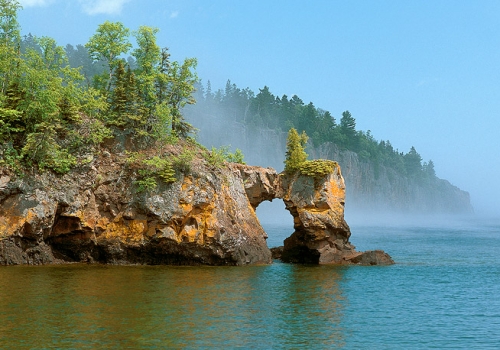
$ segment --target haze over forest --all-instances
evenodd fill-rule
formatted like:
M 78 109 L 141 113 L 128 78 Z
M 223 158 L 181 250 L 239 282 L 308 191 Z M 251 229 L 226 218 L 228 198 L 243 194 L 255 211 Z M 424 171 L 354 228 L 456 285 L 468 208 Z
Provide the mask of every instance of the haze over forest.
M 168 46 L 177 61 L 191 56 L 198 59 L 197 72 L 203 83 L 210 79 L 213 89 L 223 88 L 228 79 L 242 88 L 247 87 L 254 91 L 267 85 L 275 95 L 298 95 L 306 104 L 312 101 L 315 106 L 330 111 L 338 121 L 343 111 L 349 110 L 356 119 L 358 130 L 370 130 L 376 140 L 390 140 L 393 146 L 405 153 L 414 145 L 424 160 L 434 160 L 436 175 L 470 193 L 477 214 L 497 215 L 500 204 L 500 185 L 497 180 L 497 173 L 500 168 L 498 133 L 500 122 L 498 115 L 500 108 L 500 20 L 500 2 L 484 0 L 479 8 L 474 2 L 439 1 L 419 3 L 357 1 L 353 2 L 319 1 L 306 4 L 293 1 L 276 1 L 269 3 L 218 1 L 162 1 L 156 0 L 94 1 L 21 1 L 25 9 L 18 14 L 23 34 L 45 35 L 54 38 L 59 45 L 84 44 L 104 20 L 119 21 L 131 29 L 146 25 L 159 27 L 158 42 Z

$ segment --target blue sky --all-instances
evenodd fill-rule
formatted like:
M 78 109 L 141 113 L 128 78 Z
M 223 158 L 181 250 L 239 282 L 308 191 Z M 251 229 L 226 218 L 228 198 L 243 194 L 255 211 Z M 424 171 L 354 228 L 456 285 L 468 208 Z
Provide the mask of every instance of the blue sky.
M 256 92 L 266 84 L 275 95 L 298 95 L 307 103 L 312 101 L 316 106 L 330 111 L 338 120 L 344 110 L 349 110 L 356 119 L 359 130 L 370 130 L 377 140 L 390 140 L 394 147 L 406 152 L 414 145 L 425 161 L 433 159 L 438 176 L 469 192 L 478 213 L 500 214 L 500 1 L 477 1 L 445 0 L 411 1 L 387 0 L 365 1 L 223 0 L 22 0 L 24 8 L 19 15 L 22 32 L 53 37 L 60 44 L 84 44 L 104 20 L 121 22 L 134 31 L 141 25 L 159 27 L 159 45 L 169 47 L 173 58 L 179 60 L 189 57 L 198 58 L 198 74 L 204 82 L 210 80 L 213 88 L 223 88 L 228 78 L 241 88 L 249 87 Z

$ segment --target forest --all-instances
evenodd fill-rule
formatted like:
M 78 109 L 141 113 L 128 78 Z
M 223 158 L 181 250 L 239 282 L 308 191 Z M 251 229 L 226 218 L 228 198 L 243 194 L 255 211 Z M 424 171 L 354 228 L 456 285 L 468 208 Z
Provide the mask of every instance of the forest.
M 194 114 L 209 110 L 214 110 L 225 115 L 230 119 L 243 125 L 247 128 L 270 129 L 279 132 L 287 132 L 293 127 L 300 133 L 305 132 L 309 138 L 309 145 L 314 148 L 326 143 L 332 143 L 344 150 L 355 152 L 363 160 L 368 160 L 376 165 L 382 165 L 395 170 L 403 176 L 417 180 L 427 180 L 435 178 L 434 164 L 431 159 L 427 162 L 422 162 L 422 158 L 413 146 L 406 154 L 394 148 L 390 141 L 377 141 L 370 131 L 357 130 L 355 119 L 348 110 L 342 112 L 338 121 L 330 112 L 317 107 L 312 102 L 306 103 L 295 94 L 291 97 L 284 95 L 280 97 L 273 94 L 267 85 L 260 89 L 256 95 L 250 88 L 243 89 L 239 88 L 228 80 L 224 89 L 213 91 L 209 80 L 204 86 L 200 83 L 196 84 L 195 98 L 197 102 L 195 106 L 190 106 Z
M 406 153 L 395 150 L 389 141 L 377 141 L 370 132 L 356 130 L 356 121 L 349 111 L 344 111 L 338 121 L 330 112 L 317 107 L 311 101 L 307 104 L 298 96 L 275 96 L 266 85 L 256 94 L 248 88 L 242 89 L 228 80 L 225 88 L 212 91 L 210 80 L 203 87 L 196 74 L 196 58 L 189 58 L 181 62 L 171 61 L 168 48 L 159 46 L 156 40 L 157 28 L 142 26 L 133 32 L 118 22 L 103 22 L 86 44 L 59 46 L 52 38 L 29 35 L 21 36 L 17 13 L 21 7 L 17 1 L 0 0 L 0 163 L 15 169 L 34 167 L 65 173 L 78 163 L 78 156 L 96 150 L 107 139 L 122 136 L 132 137 L 135 145 L 144 146 L 157 142 L 173 142 L 177 139 L 192 139 L 196 129 L 183 118 L 183 107 L 196 103 L 194 110 L 201 111 L 215 107 L 234 121 L 251 128 L 265 128 L 285 132 L 293 128 L 308 135 L 310 145 L 314 147 L 327 142 L 333 143 L 344 149 L 356 152 L 360 158 L 394 169 L 402 175 L 417 180 L 435 178 L 433 161 L 424 162 L 414 146 Z M 244 157 L 239 150 L 233 155 L 225 148 L 220 150 L 212 149 L 212 153 L 224 159 L 242 162 Z
M 168 49 L 160 47 L 156 41 L 157 28 L 143 26 L 132 32 L 121 23 L 107 21 L 99 25 L 95 33 L 85 45 L 60 47 L 53 38 L 28 35 L 21 37 L 17 14 L 21 7 L 17 0 L 0 0 L 0 164 L 19 172 L 28 169 L 49 170 L 63 174 L 79 163 L 84 162 L 86 154 L 97 152 L 105 140 L 119 137 L 131 139 L 135 148 L 154 145 L 155 142 L 174 143 L 181 139 L 188 139 L 193 127 L 183 119 L 181 111 L 184 106 L 195 102 L 193 98 L 194 86 L 198 79 L 195 70 L 197 62 L 194 58 L 185 59 L 182 63 L 171 61 Z M 164 165 L 163 174 L 171 173 L 171 161 L 155 162 Z M 135 49 L 130 41 L 131 37 L 135 38 Z M 143 159 L 144 167 L 151 160 Z

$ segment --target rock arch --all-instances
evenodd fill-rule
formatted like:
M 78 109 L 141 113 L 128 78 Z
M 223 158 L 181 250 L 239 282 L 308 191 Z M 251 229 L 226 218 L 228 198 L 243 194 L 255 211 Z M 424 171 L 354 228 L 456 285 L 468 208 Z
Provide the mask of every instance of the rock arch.
M 340 167 L 336 166 L 333 172 L 321 177 L 313 177 L 300 174 L 277 173 L 274 169 L 237 165 L 244 184 L 246 194 L 254 211 L 262 201 L 271 201 L 278 198 L 283 200 L 286 208 L 293 217 L 294 231 L 291 236 L 286 239 L 281 254 L 281 259 L 286 262 L 299 263 L 326 264 L 363 264 L 367 265 L 384 264 L 393 264 L 392 259 L 385 253 L 381 251 L 357 252 L 349 240 L 351 234 L 350 229 L 344 218 L 345 186 Z

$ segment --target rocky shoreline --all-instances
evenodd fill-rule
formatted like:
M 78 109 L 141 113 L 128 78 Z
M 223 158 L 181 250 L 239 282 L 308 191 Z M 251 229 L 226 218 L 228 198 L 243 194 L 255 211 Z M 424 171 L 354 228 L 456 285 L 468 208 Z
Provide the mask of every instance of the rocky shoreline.
M 279 254 L 283 261 L 293 263 L 383 265 L 395 263 L 383 251 L 357 252 L 349 240 L 351 232 L 344 218 L 345 185 L 339 165 L 331 173 L 318 178 L 298 174 L 277 173 L 274 169 L 229 163 L 220 168 L 211 168 L 201 162 L 187 174 L 180 174 L 176 182 L 169 184 L 159 184 L 155 190 L 145 193 L 137 193 L 121 157 L 108 155 L 97 158 L 63 176 L 47 172 L 27 174 L 21 177 L 0 169 L 0 265 L 28 264 L 32 265 L 79 262 L 113 264 L 225 265 L 270 264 L 274 258 L 266 243 L 267 236 L 255 213 L 256 207 L 263 201 L 281 199 L 293 217 L 295 231 L 286 241 Z

